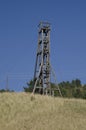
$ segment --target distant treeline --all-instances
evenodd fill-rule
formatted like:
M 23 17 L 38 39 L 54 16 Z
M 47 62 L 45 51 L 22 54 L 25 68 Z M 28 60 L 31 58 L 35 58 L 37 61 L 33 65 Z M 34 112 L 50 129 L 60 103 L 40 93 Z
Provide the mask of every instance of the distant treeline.
M 75 79 L 75 80 L 70 81 L 72 82 L 66 81 L 67 82 L 64 81 L 58 84 L 59 87 L 61 91 L 63 97 L 72 98 L 79 98 L 86 99 L 86 84 L 82 85 L 80 80 L 79 79 Z M 28 82 L 26 87 L 23 87 L 25 92 L 32 92 L 33 90 L 33 81 L 32 79 L 29 83 Z M 57 85 L 53 83 L 51 83 L 51 88 L 52 90 L 56 90 L 57 89 Z M 6 92 L 15 92 L 13 90 L 9 90 L 1 89 L 0 92 L 3 92 L 1 93 Z M 54 91 L 54 95 L 56 96 L 60 96 L 59 95 L 58 91 Z M 37 93 L 38 93 L 37 89 L 36 92 Z
M 72 97 L 77 98 L 81 98 L 86 99 L 86 85 L 82 85 L 80 80 L 78 79 L 74 80 L 70 81 L 72 82 L 66 81 L 68 82 L 61 82 L 59 85 L 60 88 L 63 96 L 66 97 L 71 98 Z
M 82 85 L 80 80 L 79 79 L 75 79 L 75 80 L 70 81 L 72 82 L 66 81 L 67 82 L 64 81 L 58 84 L 59 87 L 61 91 L 63 97 L 72 98 L 79 98 L 86 99 L 86 85 Z M 27 92 L 32 92 L 33 88 L 33 80 L 31 80 L 28 84 L 27 82 L 27 87 L 24 87 L 24 91 Z M 51 87 L 53 90 L 57 89 L 57 85 L 53 83 L 51 83 Z M 54 94 L 55 96 L 59 96 L 59 95 L 58 91 L 55 91 Z
M 0 89 L 0 93 L 7 92 L 14 92 L 14 90 L 11 90 L 7 89 L 9 90 L 4 89 Z

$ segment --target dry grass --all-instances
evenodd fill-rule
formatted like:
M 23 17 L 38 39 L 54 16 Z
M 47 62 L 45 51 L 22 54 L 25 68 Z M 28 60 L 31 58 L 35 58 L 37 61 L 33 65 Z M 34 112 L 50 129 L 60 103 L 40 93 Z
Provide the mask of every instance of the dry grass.
M 0 94 L 0 130 L 86 130 L 86 100 L 82 100 L 78 99 L 79 100 L 74 99 L 70 99 L 54 98 L 46 96 L 35 95 L 35 97 L 33 97 L 29 94 L 23 93 L 2 93 L 4 94 Z

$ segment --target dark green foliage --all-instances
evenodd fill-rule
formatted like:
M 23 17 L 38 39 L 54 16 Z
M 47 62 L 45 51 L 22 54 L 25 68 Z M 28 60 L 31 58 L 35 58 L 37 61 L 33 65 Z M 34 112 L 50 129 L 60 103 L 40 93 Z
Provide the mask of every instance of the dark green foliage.
M 15 92 L 12 90 L 8 90 L 2 89 L 1 88 L 0 93 L 7 92 Z
M 24 87 L 24 91 L 27 92 L 32 92 L 33 90 L 33 80 L 31 80 L 28 84 L 27 82 L 27 87 Z
M 81 83 L 82 82 L 78 79 L 74 80 L 71 81 L 73 82 L 68 82 L 70 81 L 60 83 L 59 86 L 61 90 L 63 97 L 65 97 L 72 98 L 70 97 L 78 98 L 82 98 L 86 99 L 86 85 L 83 86 Z
M 2 89 L 1 88 L 0 93 L 6 92 L 6 90 Z
M 73 95 L 75 98 L 79 98 L 82 97 L 82 93 L 83 94 L 81 90 L 79 89 L 81 88 L 76 88 L 73 94 Z
M 71 85 L 74 87 L 80 87 L 81 85 L 81 81 L 78 79 L 74 80 L 72 80 Z
M 83 99 L 86 99 L 86 85 L 84 85 L 83 88 Z
M 80 80 L 78 79 L 74 80 L 70 81 L 72 82 L 66 81 L 65 83 L 64 81 L 58 84 L 59 87 L 61 91 L 63 97 L 74 98 L 81 98 L 86 99 L 86 85 L 82 85 Z M 31 80 L 28 84 L 27 82 L 27 87 L 24 87 L 24 91 L 27 92 L 32 92 L 33 90 L 33 80 Z M 57 90 L 57 85 L 53 83 L 51 83 L 51 86 L 52 90 L 55 90 L 54 94 L 55 96 L 59 96 L 59 94 Z M 36 90 L 36 93 L 38 93 L 38 90 Z

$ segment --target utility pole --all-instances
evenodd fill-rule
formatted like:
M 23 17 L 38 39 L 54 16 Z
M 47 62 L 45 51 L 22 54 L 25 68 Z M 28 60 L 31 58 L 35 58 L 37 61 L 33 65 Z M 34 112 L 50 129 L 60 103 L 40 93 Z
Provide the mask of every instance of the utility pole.
M 7 80 L 9 80 L 7 75 L 6 80 L 6 91 L 10 90 L 9 89 L 9 81 Z

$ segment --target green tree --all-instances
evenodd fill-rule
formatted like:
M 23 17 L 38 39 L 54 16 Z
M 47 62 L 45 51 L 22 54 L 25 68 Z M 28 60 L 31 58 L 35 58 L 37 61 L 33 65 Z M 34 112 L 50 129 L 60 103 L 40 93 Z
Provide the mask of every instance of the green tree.
M 81 85 L 81 81 L 78 79 L 74 80 L 72 80 L 71 85 L 74 87 L 80 87 Z
M 25 87 L 23 87 L 25 92 L 32 92 L 33 90 L 33 80 L 30 80 L 29 84 L 27 81 L 27 86 Z

